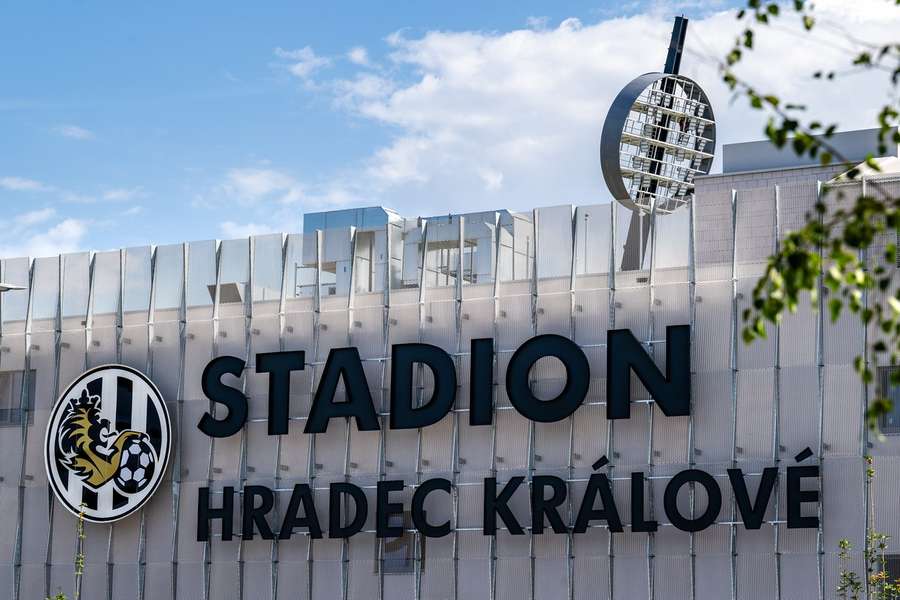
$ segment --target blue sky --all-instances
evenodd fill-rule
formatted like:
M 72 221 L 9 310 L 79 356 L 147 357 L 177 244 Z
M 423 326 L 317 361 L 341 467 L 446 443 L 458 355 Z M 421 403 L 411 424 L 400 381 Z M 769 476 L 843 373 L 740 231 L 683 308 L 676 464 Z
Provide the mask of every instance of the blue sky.
M 682 72 L 700 80 L 713 96 L 726 142 L 760 137 L 761 121 L 741 106 L 731 105 L 708 60 L 728 46 L 735 21 L 726 3 L 690 2 L 419 2 L 128 3 L 70 2 L 5 4 L 0 22 L 0 138 L 0 220 L 6 231 L 0 255 L 36 254 L 238 236 L 255 232 L 300 230 L 302 212 L 382 203 L 409 215 L 480 209 L 597 202 L 607 199 L 595 157 L 600 128 L 611 97 L 632 76 L 662 67 L 672 15 L 682 12 L 693 18 Z M 803 96 L 816 93 L 808 77 L 799 82 L 793 73 L 808 73 L 814 52 L 793 56 L 763 81 Z M 832 102 L 821 103 L 850 126 L 866 126 L 871 106 L 848 113 Z M 897 25 L 872 12 L 858 26 L 889 30 Z M 840 0 L 823 0 L 824 9 L 841 18 Z M 787 41 L 769 47 L 770 56 L 778 56 Z

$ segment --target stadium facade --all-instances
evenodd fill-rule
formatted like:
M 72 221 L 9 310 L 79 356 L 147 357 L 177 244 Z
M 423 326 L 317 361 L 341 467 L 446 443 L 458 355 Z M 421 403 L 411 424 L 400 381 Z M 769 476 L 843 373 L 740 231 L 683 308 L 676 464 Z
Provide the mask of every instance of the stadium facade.
M 900 194 L 896 155 L 882 159 L 885 171 L 853 184 L 840 183 L 838 168 L 805 164 L 762 143 L 725 146 L 724 173 L 698 178 L 693 203 L 672 214 L 657 216 L 640 269 L 621 269 L 630 211 L 614 203 L 408 218 L 382 207 L 306 214 L 302 233 L 0 261 L 0 279 L 12 289 L 0 294 L 0 438 L 4 459 L 0 464 L 0 595 L 25 600 L 81 585 L 83 598 L 373 598 L 830 598 L 839 571 L 838 540 L 848 538 L 860 549 L 868 526 L 890 534 L 889 555 L 899 554 L 900 423 L 893 414 L 882 423 L 883 439 L 869 433 L 863 416 L 887 370 L 873 386 L 862 386 L 851 365 L 873 336 L 849 315 L 834 323 L 805 304 L 762 341 L 747 347 L 740 339 L 741 314 L 768 257 L 786 231 L 799 227 L 826 186 L 854 194 L 877 178 L 879 187 Z M 115 523 L 85 522 L 83 542 L 78 535 L 78 505 L 119 501 L 90 492 L 63 506 L 45 465 L 48 424 L 85 372 L 107 364 L 121 365 L 152 383 L 167 408 L 172 452 L 160 445 L 145 409 L 124 416 L 130 428 L 147 430 L 159 456 L 159 486 Z M 437 346 L 455 370 L 451 407 L 428 426 L 406 428 L 391 422 L 395 350 L 404 343 Z M 549 404 L 584 378 L 586 387 L 573 412 L 542 421 L 510 399 L 522 384 L 507 377 L 516 352 L 530 340 L 555 336 L 571 341 L 588 365 L 545 356 L 524 370 L 525 390 Z M 632 375 L 625 417 L 609 413 L 613 385 L 610 332 L 625 330 L 668 382 Z M 689 404 L 687 412 L 666 411 L 648 391 L 672 383 L 666 364 L 671 330 L 689 327 Z M 375 428 L 356 417 L 332 417 L 322 433 L 306 433 L 315 402 L 349 402 L 362 381 L 376 416 Z M 417 354 L 405 376 L 413 408 L 428 403 L 447 383 Z M 208 435 L 203 419 L 227 422 L 223 386 L 248 399 L 246 417 L 222 437 Z M 368 504 L 352 535 L 332 537 L 332 529 L 354 519 L 351 493 L 334 508 L 335 483 L 361 491 Z M 871 130 L 836 137 L 851 158 L 862 158 L 877 145 Z M 355 347 L 362 374 L 329 368 L 331 350 Z M 562 481 L 564 499 L 536 527 L 534 489 L 549 503 L 553 486 Z M 295 361 L 280 389 L 261 356 L 289 356 Z M 439 532 L 423 530 L 413 496 L 430 481 L 441 481 L 419 505 Z M 593 487 L 595 518 L 576 528 L 582 502 Z M 273 394 L 286 401 L 286 420 L 272 432 Z M 228 355 L 240 364 L 233 376 L 209 367 Z M 492 352 L 473 361 L 473 340 L 491 340 Z M 488 373 L 487 404 L 471 405 L 476 380 L 482 391 Z M 877 476 L 866 484 L 866 455 L 873 455 Z M 506 499 L 488 506 L 514 480 L 521 483 Z M 84 552 L 83 576 L 75 577 L 73 555 Z M 315 396 L 336 375 L 332 397 Z M 722 498 L 716 511 L 709 508 L 716 489 Z M 259 513 L 243 509 L 248 496 Z

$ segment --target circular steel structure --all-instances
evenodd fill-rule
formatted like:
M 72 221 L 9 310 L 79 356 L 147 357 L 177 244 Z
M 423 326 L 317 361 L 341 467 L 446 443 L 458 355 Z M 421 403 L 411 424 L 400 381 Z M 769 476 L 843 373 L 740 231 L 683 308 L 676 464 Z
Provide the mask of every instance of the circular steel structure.
M 708 97 L 696 82 L 682 75 L 663 73 L 647 73 L 636 78 L 624 87 L 614 100 L 602 129 L 601 142 L 601 165 L 605 181 L 614 198 L 626 207 L 643 214 L 669 214 L 688 204 L 693 198 L 695 176 L 709 173 L 714 158 L 716 131 L 714 116 Z

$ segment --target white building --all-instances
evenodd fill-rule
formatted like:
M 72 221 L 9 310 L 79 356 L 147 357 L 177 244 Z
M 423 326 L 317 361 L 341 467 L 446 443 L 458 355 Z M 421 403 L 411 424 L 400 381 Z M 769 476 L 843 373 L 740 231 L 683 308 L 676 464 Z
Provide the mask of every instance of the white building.
M 900 555 L 897 480 L 900 474 L 900 412 L 885 422 L 881 442 L 866 427 L 862 417 L 874 390 L 862 386 L 851 364 L 867 345 L 867 333 L 851 315 L 834 324 L 804 305 L 765 340 L 748 347 L 740 341 L 741 313 L 780 233 L 800 226 L 817 197 L 817 182 L 829 182 L 840 169 L 800 163 L 762 143 L 725 146 L 724 173 L 700 178 L 691 207 L 659 218 L 642 271 L 619 269 L 629 211 L 615 203 L 415 218 L 377 207 L 306 215 L 303 233 L 0 261 L 0 280 L 25 288 L 0 294 L 0 537 L 0 596 L 25 600 L 72 588 L 77 522 L 55 499 L 44 470 L 44 437 L 51 408 L 68 384 L 89 368 L 108 363 L 126 364 L 148 375 L 163 395 L 173 422 L 173 454 L 164 480 L 144 509 L 114 524 L 85 524 L 83 598 L 273 599 L 300 598 L 516 599 L 525 598 L 830 598 L 839 572 L 838 541 L 848 537 L 860 549 L 867 525 L 891 535 L 890 553 Z M 570 528 L 595 462 L 603 455 L 624 531 L 616 534 L 597 521 L 583 534 L 531 533 L 526 482 L 509 503 L 526 534 L 483 533 L 484 479 L 554 475 L 568 482 L 569 499 L 560 512 Z M 691 325 L 691 415 L 667 418 L 640 384 L 633 386 L 630 419 L 606 420 L 606 331 L 628 328 L 662 368 L 668 325 Z M 590 391 L 572 416 L 554 424 L 529 421 L 509 404 L 503 376 L 511 355 L 526 339 L 551 332 L 576 341 L 590 362 Z M 387 428 L 391 345 L 407 342 L 433 343 L 454 357 L 460 387 L 453 410 L 436 424 L 413 431 Z M 213 522 L 210 542 L 197 541 L 199 489 L 211 488 L 211 505 L 220 506 L 224 486 L 263 485 L 276 491 L 275 512 L 283 511 L 295 483 L 310 484 L 325 537 L 313 539 L 300 527 L 289 540 L 241 539 L 240 500 L 235 500 L 234 538 L 221 540 L 221 520 Z M 356 346 L 383 426 L 378 431 L 360 431 L 353 420 L 334 420 L 325 434 L 302 433 L 329 349 Z M 413 531 L 407 512 L 395 519 L 408 530 L 401 538 L 381 540 L 375 536 L 375 488 L 378 480 L 403 479 L 406 512 L 415 484 L 437 476 L 452 481 L 454 492 L 427 505 L 431 522 L 451 521 L 451 534 L 429 539 Z M 214 356 L 238 356 L 249 364 L 241 380 L 230 381 L 249 397 L 249 420 L 238 434 L 214 440 L 196 427 L 211 405 L 201 389 L 201 373 Z M 722 491 L 722 506 L 714 524 L 694 534 L 673 527 L 662 505 L 666 487 L 674 474 L 691 467 L 713 474 Z M 292 374 L 289 434 L 267 435 L 267 376 L 253 369 L 256 353 L 304 349 L 307 368 Z M 468 422 L 469 344 L 473 338 L 493 338 L 496 353 L 493 425 L 472 427 Z M 343 540 L 327 537 L 329 483 L 353 482 L 371 498 L 363 531 Z M 803 484 L 822 499 L 804 506 L 804 515 L 820 518 L 818 528 L 787 529 L 786 470 L 807 446 L 822 475 Z M 752 500 L 766 466 L 780 471 L 761 529 L 745 528 L 725 469 L 742 468 Z M 560 391 L 566 377 L 558 362 L 543 358 L 530 373 L 537 395 L 550 398 Z M 657 532 L 633 532 L 630 473 L 645 473 L 645 518 L 659 521 Z M 837 138 L 853 159 L 862 159 L 874 146 L 873 132 L 854 132 Z M 702 514 L 707 497 L 684 488 L 678 504 Z M 864 454 L 874 455 L 877 474 L 870 489 L 865 485 Z M 900 195 L 900 174 L 870 175 Z M 427 392 L 431 382 L 426 368 L 419 383 Z

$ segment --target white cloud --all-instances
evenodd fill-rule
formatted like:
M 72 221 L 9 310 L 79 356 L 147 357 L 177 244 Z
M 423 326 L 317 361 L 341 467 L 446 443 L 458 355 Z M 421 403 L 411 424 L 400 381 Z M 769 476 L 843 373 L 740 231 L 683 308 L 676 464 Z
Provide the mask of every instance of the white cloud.
M 141 187 L 135 187 L 133 188 L 113 188 L 106 191 L 102 194 L 103 200 L 114 201 L 122 201 L 131 200 L 144 195 L 144 193 Z
M 123 202 L 145 197 L 147 195 L 142 187 L 138 186 L 131 188 L 109 188 L 95 194 L 87 193 L 75 192 L 67 190 L 59 190 L 61 200 L 68 203 L 79 204 L 95 204 L 101 202 Z
M 314 51 L 308 46 L 302 48 L 294 50 L 286 50 L 279 47 L 275 49 L 275 56 L 289 62 L 287 67 L 291 74 L 302 79 L 306 79 L 312 75 L 317 70 L 330 64 L 330 59 L 316 55 Z
M 12 191 L 51 191 L 53 188 L 35 180 L 14 176 L 0 177 L 0 188 Z
M 277 230 L 265 224 L 253 223 L 244 223 L 240 224 L 230 221 L 220 222 L 220 229 L 223 239 L 230 239 L 241 238 L 269 233 Z
M 499 190 L 502 186 L 504 177 L 502 172 L 487 168 L 483 168 L 479 171 L 479 175 L 484 183 L 485 190 L 490 191 Z
M 347 58 L 351 63 L 362 66 L 369 66 L 370 63 L 367 50 L 363 47 L 353 47 L 347 54 Z
M 546 29 L 549 23 L 549 18 L 546 16 L 531 16 L 526 19 L 526 24 L 528 28 L 538 30 L 542 30 Z
M 225 173 L 223 181 L 195 201 L 195 205 L 211 209 L 223 206 L 226 202 L 233 206 L 235 201 L 244 207 L 244 215 L 248 222 L 244 224 L 231 220 L 223 222 L 219 227 L 226 237 L 240 237 L 252 234 L 293 230 L 303 212 L 341 208 L 351 205 L 365 203 L 352 184 L 336 178 L 321 184 L 302 184 L 292 176 L 280 170 L 272 168 L 246 167 L 232 169 Z
M 232 169 L 224 173 L 221 182 L 196 195 L 192 205 L 208 210 L 220 210 L 226 206 L 233 212 L 236 203 L 240 208 L 239 220 L 233 218 L 220 222 L 219 229 L 223 238 L 235 238 L 280 231 L 296 231 L 303 213 L 372 204 L 371 200 L 366 202 L 351 182 L 336 177 L 321 183 L 302 183 L 285 171 L 270 167 L 250 166 Z
M 31 211 L 18 215 L 14 218 L 14 222 L 21 227 L 26 227 L 35 225 L 46 221 L 53 218 L 56 214 L 55 209 L 49 207 L 47 208 Z
M 63 202 L 79 204 L 92 204 L 97 202 L 98 198 L 92 195 L 62 190 L 60 196 Z
M 352 79 L 339 80 L 332 83 L 332 87 L 335 97 L 335 104 L 340 107 L 344 107 L 354 110 L 358 109 L 361 103 L 369 101 L 381 100 L 389 96 L 396 88 L 396 84 L 390 79 L 369 73 L 359 73 Z
M 364 70 L 315 88 L 332 94 L 338 106 L 359 118 L 383 125 L 392 135 L 390 142 L 374 149 L 362 168 L 340 178 L 344 186 L 372 203 L 381 203 L 409 214 L 438 214 L 491 207 L 521 209 L 564 202 L 591 203 L 608 199 L 599 166 L 598 148 L 602 124 L 613 98 L 626 83 L 643 72 L 662 70 L 672 25 L 666 8 L 654 12 L 587 23 L 568 18 L 556 26 L 539 20 L 529 20 L 528 29 L 505 32 L 430 32 L 414 38 L 400 32 L 388 36 L 389 64 L 376 75 Z M 814 70 L 845 64 L 849 56 L 838 51 L 833 22 L 868 40 L 891 40 L 900 25 L 900 11 L 879 0 L 822 0 L 815 6 L 821 26 L 815 40 L 809 40 L 792 15 L 776 28 L 765 29 L 757 36 L 757 49 L 740 69 L 758 88 L 809 106 L 811 115 L 825 122 L 838 121 L 843 129 L 872 127 L 878 101 L 886 98 L 886 78 L 875 72 L 829 83 L 813 81 Z M 717 115 L 719 142 L 761 139 L 764 115 L 750 109 L 743 100 L 733 103 L 712 59 L 724 56 L 741 27 L 731 11 L 709 12 L 691 21 L 681 73 L 700 82 L 710 95 Z
M 225 182 L 222 187 L 227 194 L 240 202 L 248 204 L 255 204 L 265 200 L 277 199 L 282 204 L 294 203 L 302 197 L 303 191 L 299 183 L 292 177 L 282 172 L 272 169 L 251 168 L 238 168 L 228 171 Z
M 69 124 L 67 125 L 61 125 L 55 128 L 56 133 L 64 137 L 79 140 L 89 140 L 94 138 L 95 134 L 90 130 L 74 125 Z
M 144 212 L 144 208 L 139 205 L 135 205 L 121 212 L 121 216 L 135 216 Z
M 21 241 L 17 243 L 10 243 L 9 237 L 5 237 L 4 243 L 0 243 L 0 257 L 8 258 L 25 256 L 34 257 L 45 257 L 79 250 L 83 248 L 85 237 L 88 231 L 87 222 L 79 219 L 65 219 L 46 229 L 36 229 L 28 227 L 47 220 L 33 221 L 34 213 L 25 213 L 14 218 L 14 221 L 21 222 L 24 226 L 17 231 L 15 237 Z

